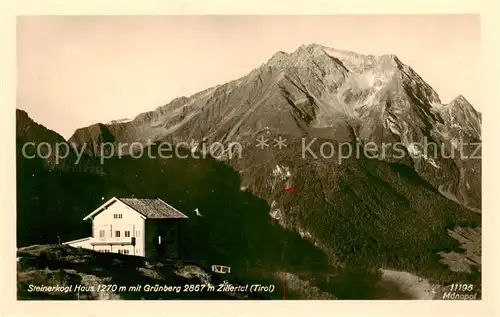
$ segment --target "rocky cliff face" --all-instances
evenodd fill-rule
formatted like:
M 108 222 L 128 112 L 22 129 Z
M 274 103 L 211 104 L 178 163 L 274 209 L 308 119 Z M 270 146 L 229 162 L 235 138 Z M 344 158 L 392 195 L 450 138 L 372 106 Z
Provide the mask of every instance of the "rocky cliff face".
M 370 142 L 376 144 L 377 158 L 383 161 L 408 165 L 445 195 L 478 212 L 481 206 L 480 155 L 481 129 L 481 116 L 461 95 L 447 105 L 442 104 L 436 92 L 410 67 L 404 64 L 394 55 L 372 56 L 337 50 L 314 44 L 301 46 L 291 54 L 279 52 L 272 56 L 269 61 L 240 79 L 209 89 L 189 97 L 178 98 L 168 104 L 148 113 L 141 114 L 130 122 L 94 126 L 77 130 L 70 140 L 80 145 L 86 144 L 90 154 L 99 155 L 96 150 L 102 142 L 126 143 L 156 141 L 186 142 L 193 147 L 197 144 L 239 142 L 245 146 L 252 146 L 259 134 L 317 137 L 346 142 L 354 142 L 363 147 Z

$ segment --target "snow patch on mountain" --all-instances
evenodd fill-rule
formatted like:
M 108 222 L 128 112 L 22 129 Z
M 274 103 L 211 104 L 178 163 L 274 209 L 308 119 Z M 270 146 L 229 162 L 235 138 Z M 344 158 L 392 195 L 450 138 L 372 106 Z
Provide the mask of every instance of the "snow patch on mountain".
M 439 170 L 440 166 L 433 160 L 435 159 L 429 158 L 426 156 L 423 157 L 430 163 L 430 164 L 436 168 L 438 168 Z
M 416 158 L 420 157 L 422 153 L 419 148 L 418 148 L 416 144 L 412 143 L 410 144 L 408 144 L 407 149 L 411 156 L 415 158 Z
M 392 133 L 397 135 L 401 135 L 401 132 L 399 127 L 394 118 L 395 117 L 390 116 L 386 119 L 385 124 L 385 126 L 389 128 Z
M 313 237 L 311 233 L 310 232 L 299 227 L 298 226 L 297 230 L 300 236 L 305 239 L 311 239 Z
M 284 180 L 288 179 L 292 175 L 289 167 L 285 166 L 276 165 L 276 166 L 273 170 L 272 175 L 276 178 L 280 178 L 278 179 Z
M 120 119 L 109 121 L 111 122 L 106 123 L 106 125 L 111 125 L 115 124 L 131 122 L 134 119 L 125 118 L 124 119 Z
M 270 215 L 273 219 L 277 220 L 280 220 L 281 219 L 280 210 L 278 209 L 274 209 L 276 210 L 272 210 L 270 211 Z
M 329 56 L 339 59 L 350 71 L 361 71 L 365 68 L 371 67 L 375 62 L 376 58 L 372 55 L 365 55 L 345 50 L 328 48 L 329 47 L 321 47 Z

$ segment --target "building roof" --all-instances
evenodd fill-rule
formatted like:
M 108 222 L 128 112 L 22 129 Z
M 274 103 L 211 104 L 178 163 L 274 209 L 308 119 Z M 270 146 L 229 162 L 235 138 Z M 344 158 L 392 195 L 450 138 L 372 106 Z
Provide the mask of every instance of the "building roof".
M 91 219 L 94 216 L 98 214 L 106 209 L 110 206 L 118 201 L 124 204 L 138 213 L 145 219 L 181 219 L 188 218 L 187 216 L 162 200 L 158 198 L 153 199 L 149 198 L 121 198 L 113 197 L 84 218 L 83 220 Z
M 160 199 L 128 198 L 117 198 L 119 200 L 149 219 L 163 219 L 168 218 L 173 219 L 184 218 L 188 218 L 188 217 L 176 209 Z

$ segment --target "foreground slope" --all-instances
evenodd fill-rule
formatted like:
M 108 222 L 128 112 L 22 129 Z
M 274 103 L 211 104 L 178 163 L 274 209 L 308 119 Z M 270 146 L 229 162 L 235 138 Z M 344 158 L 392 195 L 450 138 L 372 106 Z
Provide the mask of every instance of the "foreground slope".
M 59 245 L 35 245 L 18 250 L 17 266 L 18 270 L 17 277 L 18 299 L 24 300 L 29 299 L 39 300 L 43 299 L 62 300 L 144 299 L 148 300 L 159 299 L 217 299 L 221 300 L 236 299 L 266 299 L 265 293 L 217 291 L 219 285 L 223 283 L 223 277 L 212 274 L 194 263 L 176 262 L 156 262 L 142 258 L 110 253 L 106 254 Z M 186 285 L 205 285 L 204 291 L 187 291 Z M 167 290 L 160 291 L 156 286 L 168 286 Z M 207 291 L 209 285 L 215 286 L 215 291 Z M 35 289 L 42 286 L 55 288 Z M 234 282 L 234 277 L 224 277 Z M 135 289 L 136 285 L 141 285 L 140 289 Z M 147 285 L 153 287 L 148 290 Z M 62 288 L 56 290 L 57 285 Z M 119 289 L 124 286 L 126 290 Z

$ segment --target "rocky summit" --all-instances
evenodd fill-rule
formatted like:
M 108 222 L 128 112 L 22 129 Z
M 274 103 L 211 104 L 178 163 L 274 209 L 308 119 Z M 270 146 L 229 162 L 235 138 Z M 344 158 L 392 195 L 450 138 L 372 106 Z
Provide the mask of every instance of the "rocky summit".
M 462 95 L 447 104 L 442 104 L 438 95 L 412 68 L 404 64 L 394 55 L 371 56 L 329 48 L 315 44 L 302 46 L 292 53 L 278 52 L 271 57 L 268 62 L 253 70 L 246 76 L 188 97 L 181 97 L 150 112 L 141 114 L 131 121 L 106 125 L 98 124 L 77 130 L 69 140 L 81 145 L 86 143 L 89 153 L 97 155 L 96 150 L 102 142 L 123 142 L 127 143 L 169 140 L 191 144 L 238 141 L 244 144 L 252 142 L 259 133 L 299 136 L 317 136 L 341 141 L 374 142 L 381 147 L 383 143 L 402 143 L 404 151 L 409 153 L 399 160 L 390 153 L 380 159 L 390 162 L 400 161 L 410 166 L 424 179 L 453 197 L 465 206 L 479 210 L 481 205 L 481 166 L 478 159 L 468 160 L 460 156 L 458 142 L 463 142 L 469 158 L 481 142 L 481 117 Z M 439 149 L 427 149 L 447 155 L 429 155 L 416 148 L 413 144 L 435 144 Z

